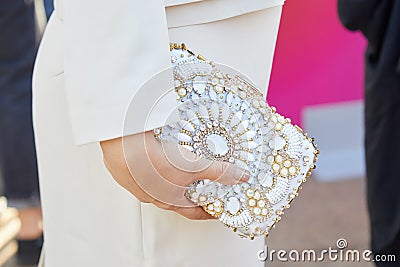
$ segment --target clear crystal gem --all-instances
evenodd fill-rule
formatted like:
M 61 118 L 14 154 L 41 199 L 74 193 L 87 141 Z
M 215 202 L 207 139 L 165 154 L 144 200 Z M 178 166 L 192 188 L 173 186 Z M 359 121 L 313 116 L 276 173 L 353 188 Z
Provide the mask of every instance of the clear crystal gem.
M 206 143 L 209 150 L 215 155 L 225 155 L 228 153 L 229 149 L 227 140 L 222 136 L 217 134 L 209 134 L 206 139 Z
M 235 197 L 231 197 L 227 200 L 226 205 L 226 209 L 230 214 L 234 215 L 238 213 L 241 207 L 240 201 Z

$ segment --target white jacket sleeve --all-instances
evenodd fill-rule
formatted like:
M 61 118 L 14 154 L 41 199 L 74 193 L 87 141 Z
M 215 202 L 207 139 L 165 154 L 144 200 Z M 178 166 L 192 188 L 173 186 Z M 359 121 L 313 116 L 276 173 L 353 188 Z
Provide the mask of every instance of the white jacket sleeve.
M 125 113 L 131 99 L 142 83 L 152 75 L 169 66 L 168 32 L 163 0 L 65 0 L 63 4 L 64 45 L 65 59 L 64 64 L 66 88 L 71 123 L 76 144 L 81 144 L 121 137 L 123 133 L 123 123 Z M 142 124 L 132 128 L 132 133 L 144 131 Z M 157 126 L 157 122 L 151 126 Z

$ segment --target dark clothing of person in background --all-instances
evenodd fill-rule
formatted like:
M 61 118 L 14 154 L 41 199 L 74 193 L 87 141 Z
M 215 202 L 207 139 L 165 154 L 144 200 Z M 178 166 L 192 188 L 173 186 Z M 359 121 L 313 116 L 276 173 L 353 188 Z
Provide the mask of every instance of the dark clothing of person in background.
M 47 19 L 49 19 L 54 9 L 54 5 L 53 0 L 44 0 L 44 6 Z
M 10 206 L 24 207 L 32 205 L 40 205 L 37 166 L 32 123 L 32 71 L 38 45 L 38 36 L 35 17 L 34 1 L 16 0 L 5 0 L 0 2 L 0 176 L 3 182 L 4 195 L 8 198 Z
M 340 18 L 345 27 L 351 30 L 360 30 L 367 39 L 368 45 L 365 55 L 365 134 L 367 177 L 367 194 L 371 228 L 371 243 L 372 251 L 376 254 L 396 254 L 397 263 L 375 263 L 379 266 L 400 266 L 400 121 L 400 0 L 339 0 L 338 6 Z

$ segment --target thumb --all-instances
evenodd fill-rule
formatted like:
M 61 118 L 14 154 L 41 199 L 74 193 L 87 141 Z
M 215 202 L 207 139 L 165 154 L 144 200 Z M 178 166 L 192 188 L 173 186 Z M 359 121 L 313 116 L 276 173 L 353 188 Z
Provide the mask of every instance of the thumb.
M 209 161 L 208 167 L 199 172 L 197 172 L 195 176 L 196 180 L 207 179 L 228 185 L 232 185 L 236 184 L 240 182 L 245 182 L 249 180 L 250 176 L 249 171 L 245 170 L 227 162 L 217 161 L 211 161 L 207 160 Z

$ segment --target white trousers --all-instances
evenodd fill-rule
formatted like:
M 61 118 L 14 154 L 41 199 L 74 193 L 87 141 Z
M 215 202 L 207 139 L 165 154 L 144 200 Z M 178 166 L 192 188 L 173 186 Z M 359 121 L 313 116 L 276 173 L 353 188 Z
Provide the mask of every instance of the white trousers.
M 196 267 L 205 266 L 215 267 L 226 266 L 264 266 L 257 258 L 257 252 L 263 248 L 264 240 L 260 238 L 253 241 L 241 239 L 217 221 L 190 221 L 172 212 L 161 210 L 149 204 L 142 204 L 115 182 L 103 165 L 101 151 L 98 143 L 79 146 L 74 146 L 69 118 L 63 69 L 62 22 L 54 15 L 49 23 L 36 66 L 34 81 L 34 123 L 38 157 L 44 221 L 44 251 L 40 266 L 53 267 L 106 267 L 161 266 L 165 267 L 186 266 Z M 202 24 L 173 28 L 169 29 L 170 41 L 175 42 L 185 42 L 190 49 L 213 60 L 233 67 L 248 75 L 257 84 L 266 90 L 269 78 L 281 11 L 281 7 L 275 7 L 223 20 Z

